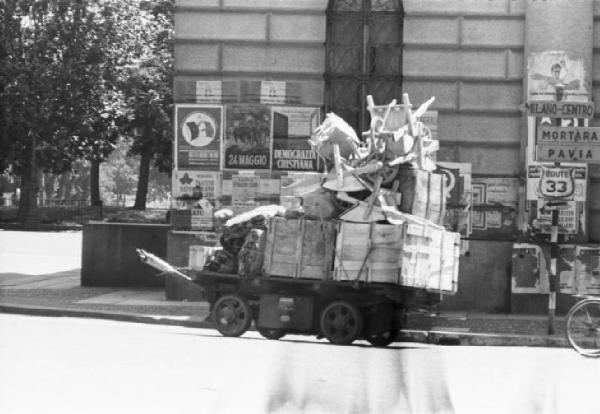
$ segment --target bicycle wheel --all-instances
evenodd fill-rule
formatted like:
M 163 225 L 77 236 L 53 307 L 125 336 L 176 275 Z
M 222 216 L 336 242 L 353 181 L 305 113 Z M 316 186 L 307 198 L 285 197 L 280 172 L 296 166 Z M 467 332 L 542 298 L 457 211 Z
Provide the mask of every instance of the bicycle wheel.
M 574 305 L 567 314 L 566 332 L 568 341 L 575 350 L 582 355 L 588 357 L 600 357 L 600 298 L 593 298 L 591 299 L 586 299 Z

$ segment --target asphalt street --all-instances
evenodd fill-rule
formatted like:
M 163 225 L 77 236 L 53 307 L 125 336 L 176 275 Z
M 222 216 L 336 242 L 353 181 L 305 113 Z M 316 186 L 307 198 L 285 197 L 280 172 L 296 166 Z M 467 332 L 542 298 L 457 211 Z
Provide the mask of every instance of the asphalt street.
M 308 337 L 287 337 L 279 341 L 265 340 L 252 331 L 239 338 L 225 338 L 212 330 L 85 319 L 0 315 L 0 412 L 4 414 L 67 413 L 423 413 L 597 413 L 596 393 L 600 376 L 600 360 L 582 358 L 571 350 L 551 348 L 438 346 L 405 343 L 382 349 L 370 347 L 361 342 L 352 346 L 336 346 Z

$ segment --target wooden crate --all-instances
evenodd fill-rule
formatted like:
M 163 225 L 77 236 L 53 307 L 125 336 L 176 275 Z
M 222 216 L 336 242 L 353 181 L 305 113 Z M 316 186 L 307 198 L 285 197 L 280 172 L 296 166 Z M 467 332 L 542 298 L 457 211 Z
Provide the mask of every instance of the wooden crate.
M 402 193 L 401 204 L 398 206 L 400 211 L 414 215 L 431 221 L 436 224 L 443 224 L 445 208 L 444 176 L 441 174 L 437 174 L 422 170 L 410 168 L 401 168 L 396 179 L 399 182 L 398 191 Z
M 460 234 L 448 232 L 442 227 L 421 219 L 413 219 L 406 215 L 406 222 L 398 225 L 386 224 L 341 222 L 337 236 L 333 278 L 338 281 L 359 281 L 369 283 L 388 283 L 446 293 L 455 293 L 457 285 Z
M 388 283 L 399 284 L 399 270 L 398 257 L 401 253 L 403 244 L 403 225 L 341 222 L 336 241 L 336 254 L 334 270 L 334 279 L 338 281 L 355 281 Z
M 421 223 L 408 223 L 406 227 L 403 250 L 399 262 L 401 269 L 400 284 L 407 286 L 426 289 L 432 291 L 440 291 L 446 293 L 455 293 L 457 286 L 460 240 L 460 234 L 446 231 L 443 227 Z
M 263 269 L 266 276 L 273 275 L 288 277 L 325 280 L 329 279 L 333 260 L 333 253 L 335 238 L 335 226 L 334 222 L 302 219 L 287 219 L 280 217 L 276 217 L 270 220 L 267 234 Z

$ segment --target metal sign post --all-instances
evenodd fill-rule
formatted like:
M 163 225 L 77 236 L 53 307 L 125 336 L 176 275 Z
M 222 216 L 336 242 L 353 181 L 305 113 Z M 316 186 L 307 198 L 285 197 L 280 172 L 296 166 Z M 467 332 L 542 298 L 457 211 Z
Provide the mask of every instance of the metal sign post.
M 554 121 L 552 126 L 536 126 L 536 161 L 547 161 L 554 162 L 554 167 L 547 167 L 542 169 L 543 173 L 540 182 L 542 193 L 545 199 L 550 200 L 540 209 L 541 213 L 551 212 L 550 253 L 549 296 L 548 305 L 548 334 L 555 334 L 554 322 L 556 307 L 556 299 L 560 284 L 557 268 L 557 261 L 559 254 L 558 238 L 559 234 L 559 216 L 560 210 L 568 207 L 566 200 L 572 199 L 574 188 L 574 177 L 572 173 L 568 176 L 561 169 L 560 162 L 564 161 L 589 163 L 600 160 L 600 128 L 576 127 L 563 127 L 561 120 L 565 118 L 570 119 L 593 118 L 594 112 L 594 105 L 590 102 L 570 102 L 562 100 L 563 90 L 557 84 L 556 91 L 556 101 L 530 101 L 527 106 L 529 116 L 536 117 L 550 118 Z
M 548 201 L 540 210 L 542 213 L 551 212 L 551 218 L 550 251 L 550 288 L 548 308 L 548 334 L 555 334 L 554 323 L 556 304 L 556 295 L 558 291 L 559 283 L 557 268 L 557 260 L 559 255 L 558 232 L 559 210 L 569 207 L 566 201 L 560 201 Z

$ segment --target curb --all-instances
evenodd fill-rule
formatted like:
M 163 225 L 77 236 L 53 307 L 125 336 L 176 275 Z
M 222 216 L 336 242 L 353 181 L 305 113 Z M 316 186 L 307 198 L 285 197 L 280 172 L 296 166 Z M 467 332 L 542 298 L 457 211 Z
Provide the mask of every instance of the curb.
M 398 341 L 420 342 L 439 345 L 483 346 L 512 346 L 569 348 L 570 346 L 566 338 L 555 336 L 546 336 L 548 337 L 529 335 L 501 334 L 477 333 L 460 333 L 449 331 L 431 331 L 405 330 L 399 333 Z
M 483 346 L 516 346 L 539 347 L 569 347 L 568 341 L 562 337 L 550 336 L 546 337 L 530 335 L 472 333 L 432 330 L 428 331 L 424 330 L 407 329 L 400 332 L 396 338 L 396 342 L 413 342 L 440 345 Z M 179 326 L 196 328 L 215 329 L 210 321 L 201 320 L 183 320 L 177 317 L 142 315 L 127 313 L 59 308 L 36 306 L 25 306 L 13 304 L 0 304 L 0 313 L 19 314 L 37 316 L 64 317 L 75 317 L 161 325 Z
M 199 328 L 212 328 L 212 323 L 207 321 L 193 320 L 183 320 L 177 317 L 161 316 L 141 315 L 129 313 L 72 309 L 35 306 L 30 305 L 26 306 L 10 304 L 0 304 L 0 313 L 18 314 L 36 316 L 63 317 L 73 317 L 112 320 L 116 321 L 163 325 L 169 325 Z

